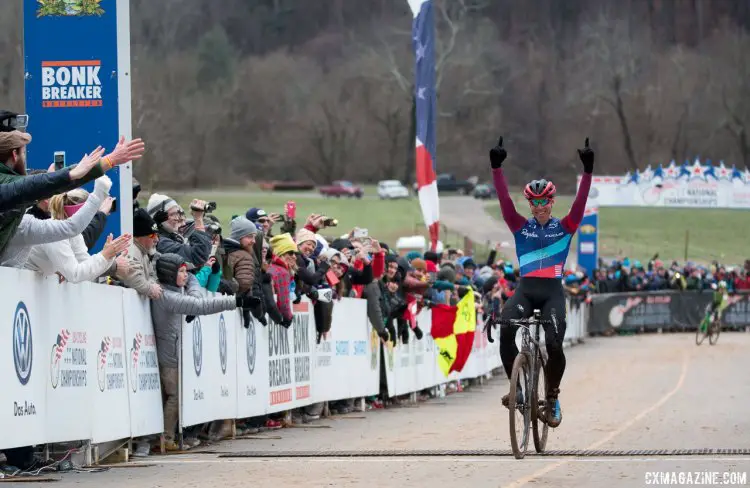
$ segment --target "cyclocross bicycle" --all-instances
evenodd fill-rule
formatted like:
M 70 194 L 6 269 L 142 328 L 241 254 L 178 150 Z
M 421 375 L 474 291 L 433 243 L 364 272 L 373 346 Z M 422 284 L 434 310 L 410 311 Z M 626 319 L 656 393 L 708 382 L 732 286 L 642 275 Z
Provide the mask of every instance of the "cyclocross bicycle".
M 549 427 L 546 421 L 546 412 L 547 408 L 546 395 L 547 388 L 545 371 L 546 363 L 539 340 L 539 329 L 542 324 L 553 323 L 548 320 L 542 320 L 540 310 L 534 310 L 533 316 L 525 319 L 497 320 L 501 326 L 519 326 L 522 332 L 522 346 L 514 362 L 510 380 L 509 402 L 508 406 L 509 412 L 510 436 L 512 450 L 516 459 L 521 459 L 525 456 L 528 446 L 530 426 L 533 433 L 534 444 L 536 452 L 541 453 L 545 451 Z M 538 398 L 541 390 L 543 399 Z
M 708 336 L 710 345 L 714 345 L 717 343 L 721 329 L 721 322 L 719 317 L 712 321 L 713 311 L 708 310 L 696 332 L 696 344 L 701 345 L 707 336 Z

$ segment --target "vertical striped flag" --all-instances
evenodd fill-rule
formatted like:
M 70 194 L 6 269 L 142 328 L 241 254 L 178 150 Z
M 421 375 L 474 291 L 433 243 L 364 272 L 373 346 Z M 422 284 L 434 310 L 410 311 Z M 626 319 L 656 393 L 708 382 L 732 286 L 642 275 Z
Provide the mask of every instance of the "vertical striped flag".
M 425 223 L 429 230 L 432 248 L 435 251 L 439 235 L 439 205 L 435 166 L 436 140 L 435 124 L 436 114 L 436 84 L 434 42 L 435 33 L 434 28 L 433 0 L 408 0 L 414 17 L 412 33 L 416 61 L 415 72 L 416 124 L 416 174 L 419 200 Z

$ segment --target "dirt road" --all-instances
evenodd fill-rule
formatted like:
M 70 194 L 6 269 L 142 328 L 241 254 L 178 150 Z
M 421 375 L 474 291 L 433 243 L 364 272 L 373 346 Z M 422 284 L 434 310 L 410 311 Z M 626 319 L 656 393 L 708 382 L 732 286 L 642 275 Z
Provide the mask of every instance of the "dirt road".
M 408 456 L 409 450 L 508 450 L 508 413 L 500 405 L 500 398 L 507 390 L 507 381 L 499 377 L 483 387 L 420 404 L 414 408 L 395 408 L 316 422 L 321 428 L 295 428 L 262 435 L 268 439 L 229 441 L 205 448 L 212 453 L 149 458 L 136 464 L 147 467 L 115 468 L 100 474 L 66 474 L 56 487 L 86 487 L 131 488 L 135 486 L 226 487 L 344 486 L 415 487 L 627 487 L 653 485 L 655 472 L 717 472 L 718 481 L 741 481 L 750 469 L 750 455 L 654 456 L 641 453 L 609 457 L 528 455 L 523 461 L 506 456 Z M 724 333 L 717 346 L 695 346 L 691 333 L 591 339 L 586 344 L 566 350 L 568 364 L 561 395 L 564 418 L 562 425 L 550 434 L 548 450 L 637 450 L 711 448 L 750 448 L 750 417 L 745 413 L 750 403 L 750 382 L 746 381 L 750 363 L 750 333 Z M 397 450 L 403 454 L 393 457 L 326 457 L 325 451 L 350 451 L 349 455 L 371 450 Z M 273 452 L 279 458 L 221 457 L 223 453 L 240 453 L 249 451 Z M 316 451 L 322 457 L 308 458 L 282 457 L 298 451 Z

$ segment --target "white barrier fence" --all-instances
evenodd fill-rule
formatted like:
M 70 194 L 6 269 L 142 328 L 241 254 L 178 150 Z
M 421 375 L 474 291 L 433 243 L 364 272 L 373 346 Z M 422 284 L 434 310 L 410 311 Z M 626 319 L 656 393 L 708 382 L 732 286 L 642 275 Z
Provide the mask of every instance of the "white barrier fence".
M 60 285 L 56 278 L 10 268 L 0 268 L 0 279 L 7 284 L 0 300 L 0 315 L 12 323 L 0 329 L 0 343 L 8 345 L 7 353 L 0 356 L 0 368 L 5 379 L 4 408 L 0 408 L 0 427 L 4 433 L 0 449 L 77 440 L 91 440 L 94 444 L 161 433 L 163 429 L 162 400 L 155 339 L 148 301 L 139 297 L 133 290 L 90 283 Z M 429 333 L 431 323 L 429 311 L 423 311 L 418 321 L 426 336 L 418 340 L 412 336 L 407 345 L 383 346 L 367 320 L 366 302 L 358 299 L 344 299 L 335 303 L 331 330 L 319 345 L 315 343 L 316 331 L 312 304 L 305 299 L 296 307 L 293 325 L 287 329 L 275 324 L 262 325 L 254 321 L 245 329 L 239 311 L 200 317 L 183 325 L 181 381 L 181 424 L 187 426 L 215 420 L 251 417 L 295 408 L 313 403 L 376 395 L 380 389 L 380 363 L 382 346 L 389 397 L 411 393 L 451 381 L 482 376 L 501 366 L 497 344 L 488 344 L 479 319 L 472 352 L 462 372 L 445 378 L 437 367 L 437 349 Z M 586 332 L 583 314 L 569 314 L 568 331 L 580 338 Z

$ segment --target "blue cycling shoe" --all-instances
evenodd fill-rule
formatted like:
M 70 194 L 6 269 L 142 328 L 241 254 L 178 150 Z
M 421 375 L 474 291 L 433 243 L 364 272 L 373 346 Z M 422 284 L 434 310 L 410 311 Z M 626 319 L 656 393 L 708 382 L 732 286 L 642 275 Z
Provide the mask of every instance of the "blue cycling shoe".
M 550 427 L 555 428 L 559 426 L 562 420 L 562 416 L 559 398 L 550 396 L 547 399 L 547 416 L 546 422 Z

